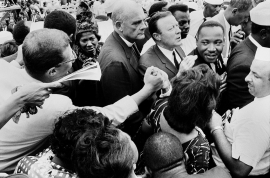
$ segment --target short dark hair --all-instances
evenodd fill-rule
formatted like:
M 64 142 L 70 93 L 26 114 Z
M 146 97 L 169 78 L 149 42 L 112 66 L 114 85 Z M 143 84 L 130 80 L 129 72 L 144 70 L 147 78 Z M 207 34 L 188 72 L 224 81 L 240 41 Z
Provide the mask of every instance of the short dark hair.
M 7 41 L 1 45 L 0 50 L 0 56 L 3 57 L 9 56 L 17 52 L 18 51 L 18 47 L 14 40 L 10 40 L 8 41 Z
M 210 69 L 206 64 L 201 64 L 191 69 L 181 73 L 181 75 L 172 81 L 173 90 L 168 100 L 168 105 L 164 112 L 165 117 L 170 127 L 179 132 L 188 134 L 197 126 L 203 129 L 209 121 L 212 115 L 212 111 L 216 106 L 216 102 L 219 95 L 220 79 L 217 74 Z
M 65 49 L 69 46 L 70 40 L 68 36 L 62 31 L 55 29 L 49 29 L 43 28 L 45 29 L 36 30 L 29 33 L 26 37 L 23 43 L 22 49 L 24 62 L 26 71 L 34 78 L 39 79 L 44 75 L 46 71 L 64 61 L 63 53 Z
M 156 172 L 175 166 L 173 165 L 178 164 L 183 160 L 184 156 L 182 145 L 179 139 L 175 136 L 169 133 L 161 132 L 159 132 L 149 137 L 146 142 L 143 150 L 145 163 L 146 167 L 152 169 L 150 170 Z
M 239 12 L 243 12 L 248 10 L 252 4 L 252 0 L 231 0 L 229 5 L 234 8 L 237 8 Z
M 87 132 L 88 130 L 92 128 L 95 123 L 99 118 L 103 119 L 106 117 L 99 113 L 91 109 L 83 108 L 81 109 L 69 110 L 61 116 L 59 118 L 55 125 L 52 136 L 51 137 L 51 148 L 54 154 L 61 159 L 68 161 L 72 160 L 73 153 L 75 149 L 77 142 L 81 136 Z M 107 119 L 106 122 L 110 122 Z
M 30 29 L 26 24 L 25 26 L 25 22 L 26 21 L 22 20 L 18 22 L 17 23 L 14 27 L 13 32 L 13 39 L 16 41 L 17 45 L 21 45 L 23 42 L 25 38 L 30 31 Z
M 163 11 L 163 9 L 166 5 L 167 7 L 168 2 L 164 1 L 159 1 L 161 2 L 157 2 L 153 4 L 152 5 L 149 9 L 148 14 L 150 16 L 152 16 L 154 13 Z
M 64 11 L 60 10 L 54 10 L 46 16 L 44 23 L 44 28 L 55 29 L 61 30 L 64 31 L 69 37 L 71 34 L 75 35 L 76 29 L 76 19 L 70 14 Z
M 197 32 L 196 37 L 198 38 L 199 35 L 202 29 L 206 27 L 220 27 L 222 30 L 224 35 L 225 33 L 225 31 L 223 26 L 218 22 L 210 20 L 211 21 L 207 21 L 200 25 L 200 26 Z
M 159 30 L 157 26 L 157 22 L 158 20 L 166 17 L 173 14 L 170 13 L 172 12 L 166 11 L 162 12 L 158 12 L 150 18 L 148 25 L 149 27 L 149 31 L 153 39 L 155 40 L 153 36 L 153 33 L 159 32 Z
M 127 137 L 120 137 L 120 130 L 115 128 L 107 118 L 96 117 L 91 120 L 91 125 L 89 125 L 89 128 L 78 140 L 74 154 L 75 167 L 79 177 L 82 178 L 94 177 L 97 178 L 127 178 L 131 173 L 133 169 L 133 163 L 134 153 Z
M 259 25 L 253 22 L 251 22 L 251 33 L 254 34 L 259 34 L 261 30 L 266 29 L 270 30 L 270 26 L 265 26 Z
M 175 5 L 171 5 L 168 9 L 168 11 L 169 11 L 173 14 L 177 11 L 186 12 L 190 11 L 189 10 L 188 6 L 184 4 L 173 4 Z

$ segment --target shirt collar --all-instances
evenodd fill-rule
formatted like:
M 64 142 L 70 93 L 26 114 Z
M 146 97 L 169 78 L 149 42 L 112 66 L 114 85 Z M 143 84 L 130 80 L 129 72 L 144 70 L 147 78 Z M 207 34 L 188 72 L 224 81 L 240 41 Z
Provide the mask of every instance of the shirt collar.
M 125 39 L 121 36 L 119 35 L 124 42 L 125 42 L 128 47 L 132 47 L 133 43 L 131 43 Z
M 257 48 L 262 47 L 250 34 L 249 37 L 250 40 Z
M 173 51 L 168 50 L 158 45 L 157 44 L 158 47 L 165 56 L 170 60 L 172 59 L 172 57 Z
M 230 25 L 226 19 L 224 15 L 224 14 L 223 12 L 223 16 L 225 23 L 225 29 L 229 29 L 230 27 Z

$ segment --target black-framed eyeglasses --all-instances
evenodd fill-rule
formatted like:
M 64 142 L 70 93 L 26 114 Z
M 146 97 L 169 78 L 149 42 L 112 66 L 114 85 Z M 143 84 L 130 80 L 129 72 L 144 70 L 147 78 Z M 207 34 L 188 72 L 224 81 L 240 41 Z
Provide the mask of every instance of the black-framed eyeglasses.
M 77 56 L 74 50 L 72 50 L 72 54 L 73 56 L 71 60 L 68 60 L 60 63 L 55 66 L 58 67 L 62 65 L 63 64 L 71 62 L 73 63 L 77 58 Z

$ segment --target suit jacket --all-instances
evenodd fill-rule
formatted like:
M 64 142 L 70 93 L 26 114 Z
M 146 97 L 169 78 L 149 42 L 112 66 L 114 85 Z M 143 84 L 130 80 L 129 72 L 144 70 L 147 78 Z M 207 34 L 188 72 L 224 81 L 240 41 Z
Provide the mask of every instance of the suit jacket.
M 225 31 L 225 44 L 223 48 L 222 54 L 224 58 L 227 58 L 229 54 L 227 54 L 227 51 L 230 49 L 228 49 L 230 45 L 229 34 L 229 30 L 231 29 L 226 29 L 224 14 L 224 11 L 220 11 L 219 14 L 218 14 L 208 20 L 211 20 L 219 22 L 223 27 Z
M 223 98 L 226 98 L 226 90 L 220 94 L 219 99 L 220 100 L 217 105 L 216 111 L 221 115 L 222 115 L 226 112 L 227 108 L 227 104 L 224 100 Z M 220 55 L 217 60 L 214 64 L 215 66 L 216 72 L 218 75 L 222 75 L 225 71 L 226 73 L 226 66 L 225 66 L 221 55 Z M 199 54 L 197 48 L 196 49 L 192 51 L 189 55 L 197 55 L 198 57 L 195 62 L 194 67 L 201 64 L 205 64 L 209 66 L 212 70 L 210 63 L 205 62 L 205 61 Z
M 214 64 L 215 64 L 216 72 L 217 74 L 221 75 L 226 71 L 226 67 L 225 66 L 221 55 L 220 55 L 217 60 Z M 195 62 L 194 66 L 192 67 L 194 67 L 201 64 L 205 64 L 207 65 L 212 69 L 211 65 L 209 63 L 205 62 L 205 61 L 200 55 L 197 49 L 197 48 L 193 50 L 189 55 L 197 55 L 198 57 Z
M 248 88 L 247 82 L 245 82 L 245 78 L 248 74 L 250 71 L 250 67 L 255 55 L 257 48 L 250 40 L 251 39 L 247 38 L 246 39 L 237 45 L 233 50 L 228 60 L 227 67 L 227 81 L 228 105 L 229 109 L 240 107 L 240 108 L 253 101 L 254 97 L 249 93 Z
M 114 31 L 106 40 L 98 58 L 98 61 L 100 64 L 102 75 L 99 85 L 98 96 L 102 102 L 102 106 L 112 104 L 127 95 L 132 95 L 140 90 L 144 85 L 142 76 L 140 74 L 138 69 L 138 65 L 139 55 L 137 56 L 132 52 L 132 48 L 127 46 L 127 45 L 119 35 Z M 135 114 L 125 121 L 123 128 L 121 124 L 120 128 L 127 132 L 132 136 L 137 130 L 138 123 L 140 125 L 142 118 L 150 111 L 151 107 L 151 103 L 143 102 L 139 108 L 140 112 L 135 113 Z
M 141 74 L 144 75 L 145 72 L 147 68 L 152 66 L 157 67 L 167 73 L 169 77 L 169 79 L 173 78 L 178 72 L 177 68 L 175 66 L 162 52 L 158 47 L 157 45 L 154 45 L 148 49 L 141 57 L 139 61 L 139 69 Z M 178 48 L 177 46 L 176 51 L 182 60 L 184 59 L 185 55 L 184 51 L 179 47 Z

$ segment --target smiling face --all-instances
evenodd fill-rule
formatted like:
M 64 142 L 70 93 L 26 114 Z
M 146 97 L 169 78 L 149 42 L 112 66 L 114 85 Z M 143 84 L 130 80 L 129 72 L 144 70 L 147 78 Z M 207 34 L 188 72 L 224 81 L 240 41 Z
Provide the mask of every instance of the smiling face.
M 266 96 L 270 94 L 270 62 L 255 60 L 254 59 L 250 68 L 250 73 L 246 76 L 245 80 L 248 84 L 249 91 L 251 95 L 258 98 Z
M 222 28 L 218 26 L 213 26 L 215 27 L 203 27 L 199 33 L 198 35 L 197 44 L 197 48 L 200 55 L 205 61 L 205 62 L 210 63 L 216 62 L 216 61 L 218 57 L 222 52 L 224 44 L 224 36 Z
M 157 27 L 159 31 L 160 32 L 154 33 L 155 39 L 161 43 L 163 47 L 169 50 L 173 50 L 173 49 L 181 44 L 181 31 L 177 22 L 174 16 L 171 15 L 167 16 L 158 20 L 157 23 Z
M 98 40 L 94 33 L 90 32 L 84 32 L 81 37 L 79 41 L 79 44 L 82 51 L 86 54 L 91 57 L 91 56 L 95 56 L 96 55 L 96 51 L 98 44 Z
M 182 39 L 186 38 L 187 35 L 189 31 L 190 27 L 190 16 L 188 11 L 186 12 L 179 11 L 175 11 L 173 15 L 177 21 L 180 29 L 181 31 L 181 37 Z

